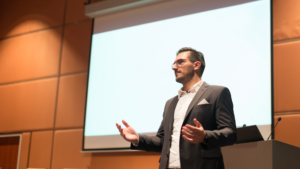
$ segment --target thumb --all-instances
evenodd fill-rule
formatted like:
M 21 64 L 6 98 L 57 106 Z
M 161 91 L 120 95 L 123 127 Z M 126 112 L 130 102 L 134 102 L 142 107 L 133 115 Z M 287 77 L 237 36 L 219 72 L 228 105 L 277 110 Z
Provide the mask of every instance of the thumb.
M 197 128 L 200 128 L 202 125 L 201 126 L 200 121 L 199 123 L 195 117 L 193 120 Z

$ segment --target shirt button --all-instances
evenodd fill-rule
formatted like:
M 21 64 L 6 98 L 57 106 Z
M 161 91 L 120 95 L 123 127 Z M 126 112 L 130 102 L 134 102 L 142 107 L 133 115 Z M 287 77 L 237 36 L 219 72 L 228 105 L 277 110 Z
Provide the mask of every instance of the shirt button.
M 181 149 L 180 151 L 182 152 L 184 150 Z

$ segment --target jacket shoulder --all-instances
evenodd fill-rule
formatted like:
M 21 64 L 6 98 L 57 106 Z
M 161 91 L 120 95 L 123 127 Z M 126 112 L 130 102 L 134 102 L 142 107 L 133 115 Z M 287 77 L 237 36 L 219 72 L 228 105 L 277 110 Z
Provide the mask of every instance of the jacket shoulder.
M 209 89 L 216 91 L 222 92 L 222 91 L 226 90 L 230 91 L 229 90 L 228 88 L 224 86 L 214 85 L 208 85 Z
M 170 104 L 174 98 L 175 99 L 178 98 L 178 95 L 177 95 L 173 97 L 168 100 L 167 100 L 166 104 Z
M 165 117 L 167 113 L 166 113 L 168 109 L 168 108 L 173 100 L 176 99 L 178 99 L 178 96 L 175 96 L 173 97 L 168 100 L 167 101 L 165 105 L 163 116 L 164 117 Z

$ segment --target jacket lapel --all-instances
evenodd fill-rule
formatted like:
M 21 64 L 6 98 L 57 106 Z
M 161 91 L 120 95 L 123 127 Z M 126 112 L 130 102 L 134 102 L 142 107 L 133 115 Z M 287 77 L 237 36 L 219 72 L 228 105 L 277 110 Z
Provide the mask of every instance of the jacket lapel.
M 190 113 L 192 109 L 198 101 L 208 88 L 210 86 L 205 82 L 203 82 L 203 83 L 192 100 L 185 115 L 184 119 L 186 118 L 189 113 Z
M 171 102 L 169 107 L 167 111 L 168 114 L 167 115 L 168 118 L 166 118 L 170 120 L 169 123 L 169 128 L 171 132 L 173 130 L 174 116 L 176 106 L 178 102 L 178 96 L 176 96 Z

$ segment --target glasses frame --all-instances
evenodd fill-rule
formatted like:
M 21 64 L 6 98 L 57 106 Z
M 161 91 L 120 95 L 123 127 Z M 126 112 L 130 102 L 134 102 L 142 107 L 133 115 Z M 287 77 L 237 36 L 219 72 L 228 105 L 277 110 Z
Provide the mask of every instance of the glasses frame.
M 185 62 L 186 64 L 186 60 L 188 60 L 192 63 L 199 62 L 201 61 L 191 61 L 188 59 L 180 59 L 178 60 L 171 65 L 172 69 L 176 64 L 176 68 L 177 66 L 178 68 L 183 66 L 184 64 Z M 178 61 L 183 61 L 180 63 L 178 63 Z

